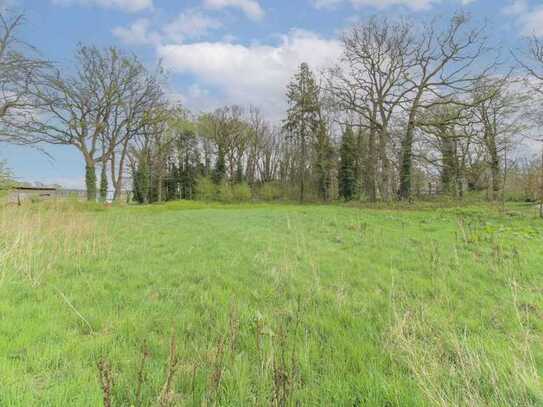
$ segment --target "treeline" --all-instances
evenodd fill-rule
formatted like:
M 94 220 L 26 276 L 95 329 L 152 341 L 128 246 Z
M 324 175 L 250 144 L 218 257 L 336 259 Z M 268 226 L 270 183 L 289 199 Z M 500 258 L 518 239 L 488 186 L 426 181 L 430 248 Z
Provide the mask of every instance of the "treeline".
M 317 74 L 303 62 L 286 88 L 288 107 L 283 120 L 275 124 L 265 118 L 258 107 L 227 106 L 208 113 L 195 114 L 169 101 L 165 89 L 165 76 L 160 67 L 150 71 L 134 55 L 116 48 L 77 47 L 75 67 L 65 70 L 41 59 L 16 38 L 23 16 L 1 16 L 0 75 L 6 90 L 0 100 L 0 138 L 11 143 L 72 145 L 80 152 L 85 169 L 88 200 L 105 199 L 109 188 L 114 188 L 114 199 L 122 199 L 123 191 L 131 190 L 134 200 L 143 203 L 180 199 L 217 199 L 226 201 L 288 199 L 331 201 L 360 199 L 369 201 L 408 200 L 421 195 L 445 195 L 460 199 L 468 192 L 479 192 L 491 200 L 510 198 L 532 200 L 543 198 L 543 158 L 537 152 L 537 130 L 543 80 L 543 45 L 534 37 L 508 66 L 499 60 L 484 31 L 463 14 L 457 14 L 448 19 L 420 24 L 409 19 L 391 20 L 375 16 L 353 26 L 342 35 L 343 53 L 337 64 Z

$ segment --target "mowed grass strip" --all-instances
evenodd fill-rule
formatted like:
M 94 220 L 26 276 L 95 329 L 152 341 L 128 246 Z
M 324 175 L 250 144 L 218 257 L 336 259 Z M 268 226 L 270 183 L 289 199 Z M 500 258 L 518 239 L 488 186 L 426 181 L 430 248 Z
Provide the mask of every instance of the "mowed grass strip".
M 99 376 L 109 372 L 113 378 L 109 398 L 114 405 L 400 405 L 543 405 L 543 223 L 519 212 L 504 216 L 485 208 L 395 211 L 348 208 L 340 206 L 254 205 L 226 206 L 176 202 L 162 206 L 108 208 L 67 205 L 48 207 L 44 205 L 0 209 L 0 406 L 67 405 L 103 405 L 105 392 Z

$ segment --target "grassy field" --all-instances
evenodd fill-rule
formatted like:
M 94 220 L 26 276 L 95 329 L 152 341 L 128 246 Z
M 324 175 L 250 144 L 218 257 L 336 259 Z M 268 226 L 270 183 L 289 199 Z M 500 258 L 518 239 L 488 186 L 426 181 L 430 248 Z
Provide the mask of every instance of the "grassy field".
M 113 406 L 162 405 L 342 405 L 397 406 L 448 405 L 543 406 L 543 222 L 519 206 L 504 213 L 485 207 L 386 210 L 333 206 L 257 205 L 224 206 L 182 202 L 159 206 L 112 208 L 74 204 L 40 205 L 0 208 L 0 406 L 98 406 L 111 401 Z

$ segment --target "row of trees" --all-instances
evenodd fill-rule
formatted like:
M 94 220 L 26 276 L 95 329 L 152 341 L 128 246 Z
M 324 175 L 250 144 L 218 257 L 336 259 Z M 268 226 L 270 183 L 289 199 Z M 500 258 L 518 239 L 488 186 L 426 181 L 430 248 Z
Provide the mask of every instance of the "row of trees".
M 501 198 L 508 184 L 507 175 L 525 180 L 525 197 L 534 199 L 543 194 L 543 164 L 540 157 L 521 161 L 518 146 L 537 129 L 541 89 L 543 85 L 543 46 L 536 38 L 531 41 L 528 52 L 519 56 L 514 66 L 507 68 L 488 44 L 483 28 L 474 28 L 465 14 L 456 14 L 445 24 L 434 21 L 422 26 L 411 21 L 373 17 L 350 28 L 343 36 L 343 55 L 336 65 L 316 74 L 304 62 L 287 87 L 288 108 L 284 122 L 275 125 L 266 120 L 257 107 L 228 106 L 197 116 L 169 102 L 164 91 L 165 76 L 160 68 L 150 71 L 134 55 L 115 48 L 102 49 L 80 45 L 75 56 L 75 69 L 63 70 L 40 58 L 34 49 L 16 38 L 24 17 L 1 15 L 0 50 L 0 139 L 15 143 L 72 145 L 80 152 L 85 168 L 88 199 L 95 200 L 98 193 L 104 200 L 110 186 L 119 200 L 123 190 L 132 189 L 135 199 L 143 203 L 173 199 L 192 199 L 205 190 L 225 191 L 234 184 L 245 185 L 250 191 L 267 190 L 267 196 L 325 200 L 362 198 L 371 201 L 411 198 L 420 193 L 442 193 L 461 198 L 469 190 L 486 190 L 490 200 Z

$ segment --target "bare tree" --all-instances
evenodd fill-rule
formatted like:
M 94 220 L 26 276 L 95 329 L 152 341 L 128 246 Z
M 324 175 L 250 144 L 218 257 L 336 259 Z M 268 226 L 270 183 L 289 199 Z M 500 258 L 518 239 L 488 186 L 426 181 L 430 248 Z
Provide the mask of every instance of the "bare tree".
M 467 156 L 473 143 L 474 135 L 472 131 L 472 115 L 469 110 L 455 104 L 444 104 L 431 107 L 422 112 L 419 119 L 419 125 L 423 133 L 422 146 L 426 154 L 419 154 L 419 158 L 438 168 L 440 175 L 442 192 L 458 197 L 463 196 L 467 161 Z
M 421 110 L 438 104 L 450 104 L 452 99 L 457 103 L 465 103 L 457 96 L 468 93 L 475 83 L 487 75 L 494 64 L 482 68 L 475 65 L 488 50 L 483 34 L 484 28 L 473 29 L 469 27 L 469 18 L 464 14 L 456 14 L 451 19 L 449 24 L 445 30 L 438 32 L 435 21 L 425 26 L 421 34 L 412 43 L 412 47 L 407 62 L 408 84 L 403 94 L 404 100 L 403 104 L 407 117 L 407 123 L 401 141 L 400 181 L 399 194 L 400 199 L 409 199 L 411 195 L 411 172 L 413 164 L 413 148 L 418 117 Z
M 114 200 L 119 200 L 124 184 L 124 177 L 130 141 L 138 134 L 151 127 L 156 123 L 160 124 L 167 121 L 168 115 L 166 108 L 166 104 L 161 86 L 154 75 L 149 74 L 145 68 L 136 59 L 130 59 L 130 63 L 126 63 L 125 71 L 116 89 L 118 102 L 114 104 L 111 115 L 107 123 L 105 134 L 109 156 L 104 158 L 109 159 L 111 180 L 114 190 Z
M 145 118 L 149 99 L 155 101 L 156 87 L 146 75 L 144 69 L 134 56 L 126 54 L 115 48 L 101 49 L 91 46 L 79 46 L 76 53 L 77 71 L 73 76 L 59 71 L 47 77 L 44 85 L 35 95 L 42 103 L 42 108 L 33 115 L 26 126 L 30 131 L 29 139 L 34 142 L 41 142 L 53 144 L 71 145 L 78 149 L 82 155 L 85 163 L 85 176 L 88 200 L 96 200 L 96 167 L 98 163 L 104 163 L 115 157 L 120 148 L 122 161 L 125 156 L 127 139 L 131 137 L 140 129 Z M 118 187 L 122 182 L 123 163 L 118 164 L 112 160 L 112 174 L 117 196 Z M 114 175 L 114 169 L 119 170 L 118 174 Z
M 539 96 L 543 96 L 543 41 L 534 35 L 529 41 L 527 54 L 524 59 L 517 58 L 517 60 L 521 66 L 528 73 L 527 85 L 536 92 Z M 543 149 L 542 151 L 540 199 L 540 217 L 543 218 Z M 541 114 L 541 103 L 535 108 L 536 112 L 536 120 L 533 120 L 541 127 L 541 121 L 539 118 Z M 539 140 L 543 143 L 543 138 Z
M 223 155 L 227 164 L 227 177 L 231 180 L 240 180 L 243 176 L 243 161 L 249 142 L 249 137 L 251 133 L 248 125 L 244 118 L 243 109 L 239 106 L 234 105 L 224 107 L 216 110 L 212 113 L 204 115 L 200 121 L 200 128 L 202 135 L 213 143 L 215 147 L 214 155 Z
M 263 141 L 266 134 L 269 130 L 269 126 L 264 119 L 260 110 L 254 106 L 249 107 L 248 120 L 249 129 L 248 138 L 248 152 L 246 174 L 248 183 L 252 185 L 257 182 L 257 172 L 261 155 Z
M 154 194 L 159 202 L 163 200 L 163 185 L 168 165 L 167 160 L 172 148 L 174 142 L 174 138 L 172 134 L 168 129 L 170 116 L 167 110 L 158 109 L 148 114 L 155 116 L 151 119 L 145 121 L 143 126 L 142 131 L 135 133 L 134 137 L 130 138 L 127 153 L 127 157 L 134 183 L 134 191 L 136 199 L 142 203 L 147 203 L 151 202 Z
M 26 132 L 25 123 L 26 117 L 37 107 L 39 100 L 33 96 L 35 87 L 39 85 L 42 75 L 50 66 L 48 62 L 38 57 L 34 48 L 19 39 L 17 35 L 25 20 L 23 15 L 8 16 L 0 10 L 0 141 L 6 141 L 22 143 L 29 141 L 25 138 Z
M 480 129 L 479 134 L 480 143 L 484 148 L 485 156 L 490 175 L 489 190 L 489 198 L 494 201 L 498 199 L 499 193 L 502 189 L 502 180 L 506 175 L 505 167 L 507 163 L 506 151 L 511 151 L 515 143 L 527 127 L 521 109 L 523 101 L 523 97 L 512 89 L 513 85 L 503 78 L 483 78 L 475 84 L 473 92 L 473 115 Z M 502 174 L 502 163 L 504 170 Z
M 367 157 L 365 167 L 367 191 L 370 200 L 376 200 L 378 187 L 383 199 L 388 199 L 391 191 L 390 178 L 390 163 L 387 150 L 390 142 L 390 123 L 404 98 L 404 92 L 408 82 L 408 62 L 412 48 L 413 36 L 408 21 L 390 22 L 385 18 L 372 17 L 367 22 L 356 24 L 343 36 L 344 52 L 340 64 L 331 70 L 328 81 L 328 87 L 340 109 L 349 111 L 345 124 L 355 124 L 365 129 L 361 134 L 367 134 Z M 358 115 L 361 120 L 353 120 L 353 114 Z

